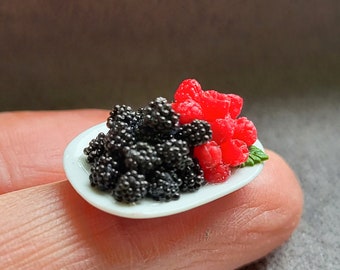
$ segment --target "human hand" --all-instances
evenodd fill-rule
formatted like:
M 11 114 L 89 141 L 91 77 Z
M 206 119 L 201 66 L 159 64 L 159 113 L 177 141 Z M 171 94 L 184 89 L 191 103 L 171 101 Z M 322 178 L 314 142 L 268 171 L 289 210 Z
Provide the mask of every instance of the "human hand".
M 77 111 L 41 112 L 18 112 L 0 113 L 0 208 L 2 212 L 0 222 L 0 269 L 176 269 L 234 269 L 251 262 L 267 254 L 287 240 L 297 225 L 302 211 L 302 192 L 295 175 L 282 158 L 273 152 L 266 150 L 270 157 L 260 175 L 245 187 L 225 197 L 190 211 L 167 217 L 143 220 L 126 219 L 110 215 L 91 206 L 80 197 L 66 180 L 62 165 L 62 156 L 67 143 L 80 132 L 106 119 L 108 112 L 99 110 L 75 110 Z

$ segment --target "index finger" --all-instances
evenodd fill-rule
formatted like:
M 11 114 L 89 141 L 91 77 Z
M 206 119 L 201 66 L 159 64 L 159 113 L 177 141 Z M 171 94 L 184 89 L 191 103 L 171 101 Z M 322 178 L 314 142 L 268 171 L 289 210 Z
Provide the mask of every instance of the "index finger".
M 0 134 L 0 194 L 37 185 L 58 181 L 66 179 L 62 165 L 62 156 L 65 148 L 72 138 L 82 131 L 98 123 L 103 122 L 107 118 L 108 112 L 104 110 L 73 110 L 69 111 L 50 111 L 28 112 L 8 112 L 0 113 L 0 121 L 1 125 Z

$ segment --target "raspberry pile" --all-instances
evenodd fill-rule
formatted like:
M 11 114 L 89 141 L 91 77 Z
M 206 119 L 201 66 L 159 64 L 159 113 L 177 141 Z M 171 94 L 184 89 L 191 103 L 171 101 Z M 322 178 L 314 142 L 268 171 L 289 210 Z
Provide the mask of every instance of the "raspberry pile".
M 169 201 L 179 199 L 182 192 L 194 192 L 207 183 L 220 183 L 226 181 L 230 174 L 233 167 L 251 166 L 268 158 L 262 151 L 253 145 L 257 138 L 257 132 L 253 123 L 245 117 L 239 117 L 243 104 L 243 99 L 238 95 L 220 93 L 214 90 L 203 90 L 198 82 L 193 79 L 187 79 L 181 83 L 175 93 L 173 102 L 169 103 L 165 98 L 159 97 L 152 101 L 145 107 L 135 110 L 126 105 L 116 105 L 111 111 L 106 123 L 109 130 L 105 133 L 99 133 L 88 145 L 83 151 L 91 168 L 89 179 L 92 186 L 102 191 L 109 192 L 118 202 L 129 203 L 135 203 L 144 198 L 150 198 L 157 201 Z
M 146 197 L 158 201 L 169 201 L 179 199 L 182 192 L 192 192 L 197 190 L 206 183 L 197 159 L 193 156 L 194 148 L 211 140 L 212 132 L 208 123 L 202 120 L 196 120 L 181 126 L 179 121 L 180 117 L 173 109 L 171 104 L 165 98 L 159 97 L 152 101 L 146 106 L 135 111 L 131 107 L 124 105 L 117 105 L 112 109 L 105 125 L 110 129 L 106 133 L 100 132 L 88 145 L 84 150 L 87 160 L 91 167 L 89 179 L 92 186 L 102 191 L 109 192 L 118 202 L 129 203 L 135 203 Z
M 253 123 L 245 117 L 238 117 L 241 112 L 243 104 L 243 99 L 237 95 L 220 93 L 214 90 L 208 90 L 204 91 L 196 80 L 192 79 L 187 79 L 182 82 L 175 93 L 174 100 L 172 104 L 173 110 L 180 115 L 180 124 L 183 125 L 199 120 L 204 121 L 209 124 L 212 131 L 212 140 L 204 144 L 194 147 L 193 156 L 198 160 L 206 181 L 212 183 L 224 182 L 231 173 L 231 168 L 239 166 L 248 160 L 249 152 L 249 147 L 254 144 L 257 138 L 257 131 Z

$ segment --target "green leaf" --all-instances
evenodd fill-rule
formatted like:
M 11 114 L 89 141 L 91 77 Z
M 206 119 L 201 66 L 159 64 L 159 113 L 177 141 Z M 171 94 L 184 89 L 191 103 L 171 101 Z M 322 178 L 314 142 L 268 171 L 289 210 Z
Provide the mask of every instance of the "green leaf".
M 240 167 L 253 166 L 262 162 L 269 159 L 269 156 L 263 151 L 259 148 L 254 145 L 253 145 L 249 147 L 249 154 L 248 158 L 245 162 L 240 165 Z

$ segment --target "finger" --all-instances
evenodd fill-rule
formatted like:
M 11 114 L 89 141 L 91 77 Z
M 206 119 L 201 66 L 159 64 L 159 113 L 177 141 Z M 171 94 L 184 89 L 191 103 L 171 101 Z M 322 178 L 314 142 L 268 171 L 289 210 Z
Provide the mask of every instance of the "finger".
M 3 213 L 0 222 L 0 253 L 2 257 L 0 269 L 14 268 L 19 269 L 23 267 L 35 269 L 47 266 L 52 269 L 59 269 L 65 267 L 80 269 L 84 268 L 113 269 L 233 269 L 257 259 L 263 256 L 287 240 L 298 223 L 302 207 L 302 193 L 294 174 L 288 166 L 278 155 L 268 151 L 270 157 L 260 175 L 248 185 L 242 189 L 216 201 L 184 213 L 162 218 L 139 220 L 121 218 L 107 214 L 92 207 L 79 197 L 66 181 L 5 194 L 0 197 L 0 206 Z
M 0 113 L 0 122 L 2 126 L 0 130 L 0 194 L 32 186 L 55 181 L 59 181 L 65 178 L 61 159 L 65 148 L 72 138 L 85 129 L 98 123 L 105 121 L 108 115 L 107 111 L 99 110 L 75 110 L 73 111 L 47 112 L 43 111 L 39 112 L 18 112 Z

